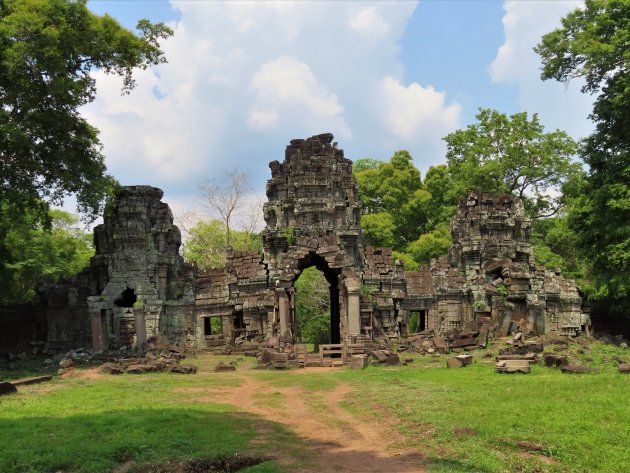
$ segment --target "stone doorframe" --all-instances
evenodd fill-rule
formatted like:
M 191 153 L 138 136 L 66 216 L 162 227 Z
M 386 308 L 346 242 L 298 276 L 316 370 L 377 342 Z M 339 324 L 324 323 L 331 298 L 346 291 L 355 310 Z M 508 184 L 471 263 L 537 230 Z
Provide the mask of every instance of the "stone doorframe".
M 295 282 L 304 270 L 313 266 L 323 273 L 330 286 L 331 343 L 341 343 L 347 340 L 349 336 L 361 334 L 360 301 L 360 278 L 347 268 L 331 268 L 326 258 L 313 251 L 293 263 L 294 268 L 287 268 L 288 272 L 293 272 L 293 277 L 289 280 L 277 280 L 275 289 L 276 303 L 279 325 L 279 335 L 292 344 L 297 342 L 295 303 L 296 299 Z

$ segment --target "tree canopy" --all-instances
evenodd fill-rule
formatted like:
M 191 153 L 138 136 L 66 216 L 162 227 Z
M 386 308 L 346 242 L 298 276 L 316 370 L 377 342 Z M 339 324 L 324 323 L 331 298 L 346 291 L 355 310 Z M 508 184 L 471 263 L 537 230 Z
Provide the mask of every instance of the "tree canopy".
M 579 153 L 589 167 L 587 176 L 574 190 L 568 214 L 568 225 L 574 231 L 581 254 L 590 264 L 589 271 L 593 286 L 592 297 L 605 301 L 611 307 L 623 310 L 630 308 L 630 126 L 630 4 L 627 0 L 587 0 L 584 7 L 569 13 L 562 21 L 562 27 L 545 35 L 535 49 L 541 57 L 543 65 L 541 78 L 554 79 L 566 83 L 576 78 L 585 81 L 581 91 L 595 95 L 592 117 L 596 125 L 595 132 L 585 139 Z
M 123 78 L 122 92 L 127 92 L 134 87 L 132 70 L 166 62 L 158 41 L 171 35 L 172 31 L 162 23 L 153 24 L 145 20 L 138 21 L 139 36 L 125 29 L 111 17 L 94 15 L 86 8 L 86 0 L 0 0 L 0 200 L 12 203 L 10 207 L 19 211 L 29 208 L 32 216 L 45 220 L 48 204 L 60 204 L 66 195 L 75 193 L 79 209 L 90 217 L 100 213 L 104 201 L 115 181 L 107 175 L 97 130 L 80 115 L 78 108 L 94 100 L 96 91 L 93 74 L 97 69 Z
M 189 261 L 195 262 L 200 269 L 211 269 L 224 267 L 226 262 L 227 248 L 225 243 L 227 230 L 225 224 L 219 220 L 213 219 L 213 220 L 197 222 L 194 226 L 187 230 L 188 237 L 184 243 L 182 255 Z M 261 250 L 262 242 L 259 235 L 244 231 L 231 230 L 231 237 L 230 246 L 235 250 Z
M 564 132 L 557 130 L 547 134 L 535 113 L 530 120 L 526 112 L 518 113 L 511 116 L 489 109 L 480 109 L 475 123 L 462 130 L 458 130 L 446 136 L 448 170 L 452 180 L 452 192 L 461 197 L 469 191 L 500 192 L 512 193 L 522 199 L 531 217 L 548 216 L 555 214 L 562 205 L 561 199 L 554 196 L 562 185 L 580 170 L 580 165 L 570 159 L 576 154 L 577 146 L 573 139 Z
M 363 213 L 361 224 L 367 243 L 379 247 L 391 247 L 397 250 L 395 256 L 405 261 L 407 270 L 416 270 L 419 264 L 428 264 L 431 258 L 441 256 L 445 254 L 451 242 L 447 224 L 455 210 L 456 194 L 448 192 L 451 187 L 451 179 L 446 165 L 433 166 L 429 168 L 424 182 L 408 151 L 402 150 L 394 153 L 389 163 L 372 159 L 358 159 L 353 167 L 353 171 L 358 183 L 358 193 Z
M 75 215 L 59 210 L 49 210 L 51 229 L 45 228 L 37 218 L 28 212 L 17 214 L 9 209 L 9 203 L 3 202 L 0 206 L 0 259 L 3 263 L 0 267 L 0 276 L 3 286 L 0 296 L 0 304 L 30 302 L 34 296 L 37 281 L 41 279 L 56 281 L 62 278 L 70 278 L 86 268 L 94 252 L 91 233 L 85 233 L 78 225 L 79 219 Z

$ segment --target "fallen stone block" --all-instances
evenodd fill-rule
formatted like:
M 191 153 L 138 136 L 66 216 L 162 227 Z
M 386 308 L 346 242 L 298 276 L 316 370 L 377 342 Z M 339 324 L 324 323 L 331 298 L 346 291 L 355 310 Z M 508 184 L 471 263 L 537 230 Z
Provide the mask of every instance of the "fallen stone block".
M 545 366 L 550 367 L 560 367 L 568 365 L 569 361 L 567 356 L 561 356 L 550 354 L 545 354 L 543 358 Z
M 388 359 L 388 355 L 382 350 L 378 350 L 373 352 L 373 356 L 375 357 L 378 362 L 384 362 Z
M 396 354 L 392 354 L 385 360 L 384 364 L 389 365 L 391 366 L 400 364 L 400 359 L 398 355 Z
M 151 364 L 136 364 L 126 367 L 125 372 L 127 373 L 136 374 L 140 374 L 157 371 L 157 367 L 155 365 Z
M 448 368 L 460 368 L 464 366 L 464 362 L 459 357 L 455 357 L 447 358 L 446 363 Z
M 120 366 L 110 362 L 108 362 L 103 364 L 99 367 L 99 371 L 109 374 L 115 375 L 123 373 L 123 370 Z
M 259 363 L 265 365 L 263 364 L 267 364 L 271 362 L 273 358 L 273 353 L 278 353 L 273 350 L 268 348 L 264 348 L 261 352 L 260 354 Z
M 528 360 L 503 360 L 495 363 L 495 372 L 504 373 L 522 373 L 526 374 L 531 372 L 530 364 Z
M 273 352 L 271 355 L 271 362 L 275 364 L 278 363 L 282 363 L 287 364 L 289 360 L 289 358 L 287 353 L 283 353 Z
M 369 364 L 369 360 L 367 355 L 353 355 L 351 359 L 351 368 L 354 369 L 363 369 L 367 368 Z
M 45 375 L 43 376 L 37 376 L 33 377 L 23 378 L 15 380 L 9 382 L 15 386 L 35 384 L 52 380 L 52 375 Z
M 214 371 L 217 372 L 229 372 L 236 371 L 236 367 L 232 365 L 225 364 L 224 362 L 219 362 L 215 367 Z
M 464 366 L 468 366 L 472 364 L 472 359 L 473 359 L 472 355 L 458 355 L 456 358 L 460 359 L 462 361 L 463 365 Z
M 192 365 L 176 365 L 171 368 L 170 372 L 174 373 L 185 374 L 195 374 L 197 371 L 197 367 Z
M 0 382 L 0 396 L 15 393 L 17 392 L 17 389 L 12 383 L 8 382 Z
M 622 373 L 626 374 L 630 373 L 630 363 L 626 363 L 618 365 L 618 369 L 620 373 Z

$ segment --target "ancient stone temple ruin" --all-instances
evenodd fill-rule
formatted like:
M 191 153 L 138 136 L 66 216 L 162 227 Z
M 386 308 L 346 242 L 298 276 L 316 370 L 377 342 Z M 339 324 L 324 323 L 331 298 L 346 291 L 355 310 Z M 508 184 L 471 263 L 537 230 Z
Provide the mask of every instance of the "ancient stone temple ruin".
M 180 234 L 160 190 L 149 186 L 124 187 L 95 233 L 96 252 L 89 270 L 80 277 L 82 290 L 71 289 L 46 307 L 49 323 L 62 328 L 48 331 L 48 343 L 73 345 L 90 341 L 95 350 L 142 346 L 150 336 L 162 336 L 172 343 L 201 347 L 237 346 L 271 338 L 287 344 L 296 343 L 295 282 L 303 270 L 312 266 L 323 272 L 330 288 L 330 343 L 354 343 L 370 340 L 395 340 L 406 335 L 411 314 L 419 319 L 419 330 L 449 331 L 470 324 L 492 324 L 505 334 L 515 325 L 528 332 L 576 335 L 590 325 L 577 285 L 554 271 L 535 264 L 529 239 L 531 222 L 526 218 L 522 203 L 511 195 L 473 194 L 461 200 L 451 227 L 454 242 L 449 255 L 416 272 L 405 272 L 403 261 L 393 261 L 391 249 L 364 247 L 361 229 L 361 211 L 351 162 L 338 147 L 329 133 L 290 141 L 283 161 L 273 161 L 266 191 L 268 200 L 264 207 L 266 227 L 262 232 L 263 253 L 229 251 L 225 269 L 202 271 L 184 262 L 179 254 Z M 66 327 L 60 315 L 65 307 L 75 307 Z

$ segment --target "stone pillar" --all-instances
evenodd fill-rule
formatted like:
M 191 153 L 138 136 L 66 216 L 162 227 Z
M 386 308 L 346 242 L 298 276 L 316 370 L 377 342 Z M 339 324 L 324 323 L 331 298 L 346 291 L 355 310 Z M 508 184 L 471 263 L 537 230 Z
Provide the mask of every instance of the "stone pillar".
M 289 327 L 290 308 L 288 295 L 284 289 L 277 289 L 276 292 L 278 303 L 278 314 L 280 325 L 280 336 L 284 337 Z
M 347 302 L 347 328 L 348 334 L 360 334 L 361 332 L 360 294 L 360 283 L 358 279 L 354 278 L 350 278 L 346 280 Z
M 147 342 L 147 335 L 146 328 L 145 313 L 144 309 L 135 309 L 134 312 L 135 325 L 136 339 L 136 346 L 141 349 Z
M 93 349 L 94 352 L 99 352 L 104 349 L 103 344 L 103 337 L 102 328 L 101 317 L 100 313 L 92 313 L 90 317 L 91 319 L 91 326 Z

